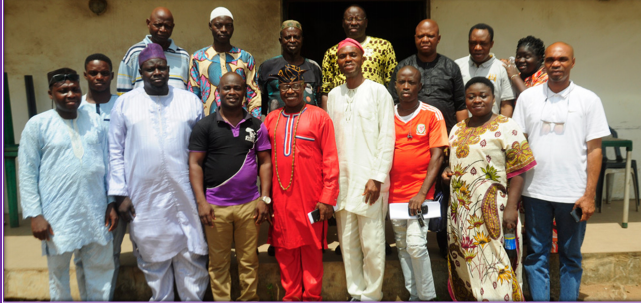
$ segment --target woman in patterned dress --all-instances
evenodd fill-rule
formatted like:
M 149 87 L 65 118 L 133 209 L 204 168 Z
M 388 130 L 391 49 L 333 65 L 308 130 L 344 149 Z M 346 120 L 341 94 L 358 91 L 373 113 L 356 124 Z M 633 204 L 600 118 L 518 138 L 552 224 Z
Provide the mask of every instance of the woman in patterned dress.
M 448 266 L 449 274 L 448 287 L 453 300 L 472 301 L 523 300 L 522 289 L 520 252 L 522 246 L 520 242 L 521 226 L 518 215 L 517 203 L 520 199 L 523 182 L 522 173 L 534 167 L 536 163 L 525 136 L 519 126 L 510 118 L 492 113 L 492 105 L 495 99 L 493 94 L 494 88 L 492 82 L 483 77 L 473 77 L 466 85 L 466 106 L 473 116 L 455 125 L 450 134 L 450 166 L 443 172 L 443 178 L 451 181 L 451 197 L 448 212 L 448 241 L 449 251 Z M 516 230 L 518 244 L 516 266 L 512 266 L 504 248 L 503 237 L 505 228 Z

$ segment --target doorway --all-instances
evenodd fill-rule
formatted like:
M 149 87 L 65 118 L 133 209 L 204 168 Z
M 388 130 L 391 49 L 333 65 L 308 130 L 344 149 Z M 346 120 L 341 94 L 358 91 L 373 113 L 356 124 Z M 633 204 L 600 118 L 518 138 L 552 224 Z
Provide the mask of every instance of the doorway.
M 366 11 L 368 20 L 367 35 L 385 39 L 391 42 L 396 53 L 397 61 L 402 60 L 417 52 L 414 42 L 415 28 L 419 21 L 429 17 L 429 0 L 382 1 L 338 0 L 315 1 L 309 0 L 282 0 L 282 21 L 292 19 L 300 22 L 304 32 L 304 41 L 301 53 L 304 57 L 312 59 L 321 65 L 325 51 L 342 40 L 346 37 L 342 27 L 343 11 L 352 4 L 358 4 Z

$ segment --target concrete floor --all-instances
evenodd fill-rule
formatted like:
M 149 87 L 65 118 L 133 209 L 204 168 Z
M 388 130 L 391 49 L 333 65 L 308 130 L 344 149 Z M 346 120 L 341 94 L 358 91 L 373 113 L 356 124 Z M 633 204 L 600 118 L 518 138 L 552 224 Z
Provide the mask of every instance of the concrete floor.
M 622 201 L 614 201 L 610 204 L 604 204 L 601 213 L 595 213 L 588 222 L 586 236 L 581 250 L 586 257 L 584 268 L 589 264 L 595 263 L 595 270 L 585 269 L 581 296 L 582 300 L 641 300 L 641 281 L 637 275 L 627 277 L 624 283 L 599 282 L 597 278 L 603 276 L 603 272 L 598 270 L 602 265 L 596 263 L 610 254 L 634 252 L 635 268 L 638 267 L 641 244 L 638 240 L 641 233 L 641 212 L 637 212 L 633 202 L 631 200 L 628 229 L 621 229 Z M 25 220 L 18 228 L 8 228 L 7 222 L 4 235 L 4 269 L 6 294 L 13 293 L 15 298 L 21 298 L 21 293 L 27 298 L 34 299 L 38 297 L 28 295 L 36 293 L 49 294 L 46 275 L 47 266 L 45 257 L 41 255 L 41 243 L 31 235 L 29 220 Z M 445 259 L 440 256 L 434 233 L 429 233 L 428 238 L 428 248 L 432 260 L 437 292 L 440 300 L 449 300 L 446 289 L 447 272 Z M 266 242 L 268 225 L 264 223 L 260 230 L 259 247 L 261 268 L 267 267 L 277 269 L 275 258 L 268 256 Z M 324 263 L 342 262 L 341 257 L 333 252 L 338 243 L 335 227 L 331 227 L 328 233 L 329 251 L 324 254 Z M 124 240 L 122 250 L 121 263 L 123 267 L 136 268 L 136 262 L 133 256 L 131 241 Z M 14 280 L 11 285 L 7 284 L 13 274 L 28 272 L 39 275 L 36 280 L 32 279 L 28 286 L 21 290 L 23 285 Z M 386 237 L 388 243 L 392 243 L 393 253 L 387 257 L 388 265 L 398 264 L 391 225 L 387 224 Z M 389 300 L 407 299 L 405 291 L 394 297 L 385 296 Z M 72 291 L 77 299 L 77 287 L 72 273 Z M 587 258 L 588 254 L 595 256 L 594 260 Z M 400 278 L 395 273 L 393 279 Z M 386 279 L 385 283 L 396 284 L 391 282 Z M 398 287 L 403 288 L 401 283 Z M 613 267 L 612 272 L 616 271 Z

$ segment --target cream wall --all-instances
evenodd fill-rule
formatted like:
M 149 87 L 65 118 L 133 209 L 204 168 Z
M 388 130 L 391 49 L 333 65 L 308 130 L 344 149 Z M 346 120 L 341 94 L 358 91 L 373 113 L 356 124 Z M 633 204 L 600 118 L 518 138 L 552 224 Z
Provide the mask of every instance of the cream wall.
M 176 24 L 172 36 L 177 45 L 192 53 L 212 43 L 213 39 L 207 25 L 211 10 L 218 6 L 228 7 L 234 16 L 235 30 L 231 43 L 250 52 L 259 64 L 281 52 L 277 37 L 281 20 L 280 0 L 235 0 L 231 1 L 173 0 L 107 0 L 108 8 L 104 14 L 97 16 L 88 9 L 88 0 L 25 1 L 21 0 L 4 0 L 5 21 L 4 40 L 4 70 L 8 73 L 15 135 L 18 142 L 23 128 L 28 119 L 24 81 L 24 75 L 33 75 L 38 113 L 52 108 L 47 92 L 48 87 L 46 77 L 47 72 L 64 66 L 72 68 L 81 73 L 84 69 L 84 60 L 90 54 L 98 52 L 106 54 L 112 61 L 116 73 L 120 61 L 129 47 L 143 39 L 148 32 L 145 21 L 156 6 L 166 6 L 172 11 Z M 82 80 L 83 93 L 87 91 L 86 81 Z M 116 80 L 112 84 L 112 93 L 116 92 Z
M 27 114 L 23 76 L 29 74 L 34 76 L 38 112 L 52 108 L 47 93 L 46 72 L 66 65 L 82 72 L 85 56 L 100 51 L 113 59 L 115 70 L 126 50 L 148 33 L 144 21 L 155 6 L 166 6 L 173 12 L 176 25 L 172 38 L 190 53 L 211 43 L 212 39 L 207 23 L 210 11 L 220 4 L 228 7 L 235 16 L 235 31 L 232 43 L 252 53 L 259 64 L 281 52 L 276 38 L 281 18 L 281 0 L 235 0 L 231 1 L 171 0 L 108 0 L 108 10 L 98 17 L 90 11 L 85 0 L 28 1 L 6 0 L 4 4 L 5 14 L 4 69 L 8 72 L 16 140 L 20 140 L 20 134 L 28 118 Z M 486 22 L 495 28 L 495 43 L 493 52 L 502 59 L 514 54 L 518 39 L 531 34 L 542 39 L 548 44 L 561 40 L 575 46 L 576 65 L 572 72 L 572 79 L 577 83 L 595 92 L 602 98 L 609 123 L 622 137 L 632 139 L 637 145 L 633 157 L 641 161 L 641 124 L 638 88 L 640 78 L 635 72 L 641 70 L 641 62 L 637 59 L 641 44 L 641 35 L 637 32 L 641 27 L 641 1 L 629 0 L 598 1 L 594 0 L 483 0 L 431 0 L 431 17 L 439 22 L 442 36 L 438 51 L 453 59 L 467 55 L 467 33 L 472 24 Z M 111 88 L 115 93 L 115 80 Z M 86 82 L 81 85 L 86 92 Z
M 609 125 L 617 131 L 620 137 L 634 140 L 633 160 L 641 161 L 641 93 L 639 94 L 641 62 L 638 58 L 641 47 L 641 1 L 625 0 L 598 1 L 594 0 L 486 0 L 482 1 L 464 0 L 431 0 L 431 17 L 439 23 L 442 38 L 438 48 L 439 52 L 453 59 L 459 58 L 468 54 L 467 37 L 470 27 L 481 22 L 491 25 L 495 32 L 493 52 L 500 58 L 506 58 L 515 54 L 516 45 L 519 39 L 528 35 L 532 35 L 541 39 L 548 45 L 556 41 L 565 41 L 575 48 L 576 64 L 570 75 L 574 82 L 594 92 L 602 99 Z M 615 181 L 615 196 L 622 196 L 623 173 Z

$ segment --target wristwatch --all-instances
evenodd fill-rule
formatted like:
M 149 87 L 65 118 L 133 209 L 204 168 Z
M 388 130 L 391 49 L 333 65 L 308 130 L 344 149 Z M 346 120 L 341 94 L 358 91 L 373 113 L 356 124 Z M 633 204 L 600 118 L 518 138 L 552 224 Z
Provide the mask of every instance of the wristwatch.
M 267 196 L 263 196 L 261 199 L 264 203 L 268 205 L 271 204 L 272 200 L 271 198 Z

